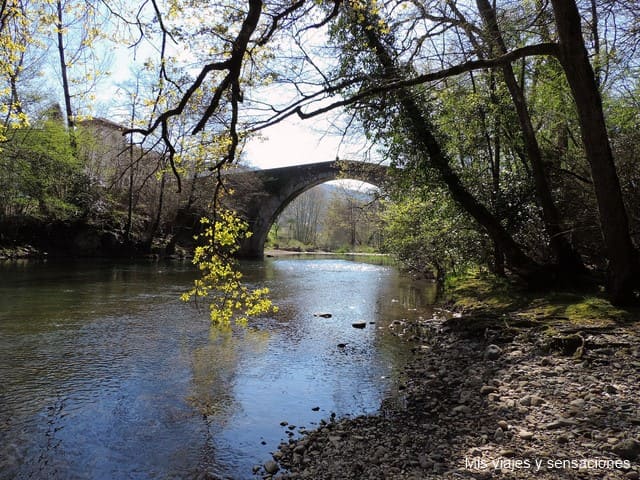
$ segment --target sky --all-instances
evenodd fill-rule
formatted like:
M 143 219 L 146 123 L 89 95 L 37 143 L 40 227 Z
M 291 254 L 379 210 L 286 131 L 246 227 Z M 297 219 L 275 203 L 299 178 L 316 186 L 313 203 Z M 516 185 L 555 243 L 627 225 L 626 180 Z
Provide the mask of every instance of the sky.
M 264 130 L 262 134 L 263 139 L 255 139 L 250 141 L 244 152 L 246 162 L 255 167 L 263 169 L 280 167 L 299 164 L 323 162 L 334 160 L 341 151 L 339 137 L 325 133 L 313 128 L 312 119 L 305 122 L 293 120 L 286 120 Z
M 244 161 L 251 166 L 261 169 L 265 169 L 330 161 L 335 160 L 337 154 L 341 158 L 358 159 L 356 153 L 348 154 L 348 148 L 341 144 L 341 137 L 327 133 L 315 125 L 313 120 L 301 121 L 289 119 L 263 130 L 263 140 L 257 139 L 250 141 L 244 151 Z M 370 191 L 378 188 L 362 181 L 344 179 L 332 181 L 326 183 L 337 184 L 349 189 L 360 191 Z

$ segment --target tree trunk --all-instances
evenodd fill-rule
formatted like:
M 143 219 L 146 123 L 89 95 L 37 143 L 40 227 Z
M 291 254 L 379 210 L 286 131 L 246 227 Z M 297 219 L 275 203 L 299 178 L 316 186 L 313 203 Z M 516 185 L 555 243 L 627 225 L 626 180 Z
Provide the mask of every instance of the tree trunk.
M 162 173 L 160 184 L 160 188 L 157 205 L 157 209 L 155 217 L 147 236 L 147 245 L 151 246 L 156 235 L 159 229 L 161 222 L 162 214 L 164 206 L 164 196 L 166 180 L 166 174 Z
M 129 166 L 128 164 L 129 172 L 128 199 L 127 222 L 125 226 L 125 239 L 128 244 L 131 240 L 133 212 L 134 196 L 134 182 L 135 174 L 134 163 L 137 167 L 137 161 L 134 162 L 134 141 L 133 135 L 129 135 L 129 144 L 128 148 Z M 134 99 L 132 106 L 130 121 L 131 129 L 134 126 L 136 113 L 136 104 Z
M 132 226 L 133 213 L 134 195 L 134 171 L 133 150 L 133 146 L 134 145 L 130 144 L 129 149 L 129 179 L 127 197 L 127 221 L 125 227 L 125 239 L 128 244 L 131 240 Z
M 553 200 L 542 156 L 528 109 L 523 89 L 518 83 L 512 65 L 506 62 L 501 68 L 503 76 L 517 113 L 523 136 L 525 150 L 531 166 L 538 200 L 542 209 L 542 215 L 545 228 L 550 240 L 550 245 L 562 274 L 582 274 L 586 271 L 582 260 L 567 238 L 561 225 L 560 215 Z M 507 48 L 499 28 L 494 8 L 489 4 L 488 0 L 476 0 L 477 8 L 487 27 L 490 37 L 489 41 L 493 48 L 500 55 L 507 53 Z
M 492 201 L 494 210 L 495 212 L 501 203 L 500 186 L 501 160 L 501 148 L 500 125 L 500 117 L 496 117 L 495 124 L 495 130 L 496 134 L 494 139 L 493 158 L 491 162 L 492 180 Z M 494 242 L 494 262 L 493 269 L 494 273 L 501 276 L 505 276 L 504 261 L 504 255 L 501 248 L 496 244 Z M 491 89 L 492 87 L 492 97 L 495 97 L 495 84 L 492 80 Z
M 68 68 L 65 57 L 64 34 L 63 9 L 62 0 L 56 1 L 57 13 L 56 25 L 57 31 L 57 45 L 61 74 L 66 117 L 71 147 L 75 150 L 76 149 L 75 128 L 75 120 L 72 105 L 69 80 L 68 79 Z
M 633 301 L 633 290 L 640 282 L 640 269 L 638 265 L 638 255 L 630 238 L 628 219 L 614 162 L 603 112 L 602 102 L 594 72 L 589 61 L 582 34 L 581 20 L 575 0 L 552 0 L 553 9 L 559 38 L 559 58 L 569 84 L 576 104 L 586 156 L 589 163 L 599 209 L 601 229 L 609 262 L 609 293 L 613 302 L 620 304 Z

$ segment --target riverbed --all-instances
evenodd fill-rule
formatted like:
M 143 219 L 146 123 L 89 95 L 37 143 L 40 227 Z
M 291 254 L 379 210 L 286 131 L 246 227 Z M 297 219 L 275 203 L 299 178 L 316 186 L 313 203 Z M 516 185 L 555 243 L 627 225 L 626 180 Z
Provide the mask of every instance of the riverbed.
M 134 478 L 252 478 L 252 467 L 263 463 L 282 441 L 316 427 L 321 420 L 377 413 L 386 403 L 403 401 L 395 392 L 402 367 L 410 351 L 410 344 L 400 340 L 389 324 L 430 317 L 435 291 L 430 283 L 417 283 L 400 274 L 384 257 L 368 258 L 300 257 L 273 258 L 241 265 L 250 284 L 268 287 L 280 311 L 271 317 L 253 320 L 249 327 L 223 331 L 210 325 L 205 305 L 185 304 L 178 299 L 198 274 L 189 262 L 155 262 L 117 263 L 92 260 L 59 262 L 9 262 L 0 267 L 0 478 L 95 479 Z M 365 328 L 353 328 L 352 323 L 365 323 Z

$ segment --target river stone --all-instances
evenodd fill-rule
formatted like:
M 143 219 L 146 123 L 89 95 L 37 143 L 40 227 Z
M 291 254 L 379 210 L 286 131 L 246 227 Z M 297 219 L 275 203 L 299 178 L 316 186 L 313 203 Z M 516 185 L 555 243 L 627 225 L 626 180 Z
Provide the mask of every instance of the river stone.
M 497 392 L 498 389 L 495 386 L 485 385 L 481 387 L 480 392 L 481 394 L 486 395 L 488 394 Z
M 452 411 L 455 414 L 467 414 L 471 413 L 471 408 L 465 405 L 460 405 L 453 408 Z
M 529 395 L 522 397 L 519 401 L 519 402 L 521 406 L 527 406 L 525 407 L 531 406 L 532 402 L 531 396 Z
M 380 446 L 378 447 L 377 447 L 373 455 L 373 458 L 379 462 L 380 461 L 384 458 L 387 452 L 387 451 L 384 447 Z
M 606 385 L 605 390 L 605 392 L 612 395 L 617 393 L 618 391 L 618 390 L 615 386 L 611 385 Z
M 634 439 L 627 439 L 617 444 L 612 447 L 612 451 L 617 455 L 624 459 L 632 461 L 636 460 L 640 454 L 640 442 Z
M 279 471 L 279 467 L 277 463 L 273 460 L 268 460 L 270 461 L 265 462 L 264 467 L 265 471 L 269 474 L 273 475 Z
M 314 313 L 313 315 L 317 317 L 327 318 L 331 318 L 333 314 L 324 312 L 320 312 L 318 313 Z
M 545 401 L 544 399 L 536 395 L 532 395 L 531 398 L 531 405 L 533 406 L 537 406 L 541 405 L 546 402 Z
M 579 423 L 573 420 L 561 417 L 547 424 L 543 427 L 548 430 L 557 429 L 565 427 L 570 427 L 579 425 Z
M 502 349 L 496 345 L 492 344 L 486 348 L 484 356 L 486 360 L 495 360 L 499 358 L 502 352 Z
M 580 409 L 584 408 L 585 404 L 585 400 L 581 399 L 576 399 L 572 401 L 571 400 L 570 405 L 576 408 Z
M 526 440 L 532 440 L 534 436 L 535 435 L 531 432 L 524 430 L 520 430 L 518 433 L 518 435 L 521 439 Z

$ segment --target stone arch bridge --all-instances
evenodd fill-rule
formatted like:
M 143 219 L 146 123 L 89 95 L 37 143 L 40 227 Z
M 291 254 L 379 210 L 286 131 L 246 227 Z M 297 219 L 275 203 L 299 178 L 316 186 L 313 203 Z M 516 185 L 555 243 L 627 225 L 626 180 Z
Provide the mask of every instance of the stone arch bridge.
M 269 169 L 245 171 L 231 171 L 224 175 L 224 184 L 235 191 L 227 205 L 239 213 L 248 223 L 252 236 L 243 243 L 238 256 L 249 258 L 262 258 L 264 254 L 264 246 L 269 230 L 280 214 L 296 197 L 313 187 L 331 180 L 342 179 L 360 180 L 381 187 L 387 176 L 389 167 L 369 163 L 339 160 L 333 161 Z

